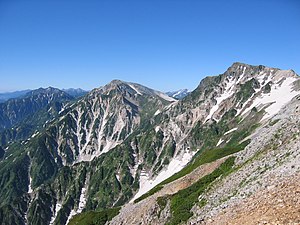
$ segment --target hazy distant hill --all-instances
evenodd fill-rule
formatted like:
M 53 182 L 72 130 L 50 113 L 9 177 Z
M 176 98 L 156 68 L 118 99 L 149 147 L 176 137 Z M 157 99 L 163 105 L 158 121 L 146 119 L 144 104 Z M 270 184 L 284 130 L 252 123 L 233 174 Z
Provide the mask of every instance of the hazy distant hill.
M 79 88 L 69 88 L 67 89 L 63 89 L 61 90 L 76 98 L 81 97 L 88 93 L 89 92 Z
M 0 103 L 9 100 L 7 99 L 16 98 L 23 96 L 27 93 L 31 91 L 32 90 L 27 89 L 29 90 L 24 90 L 12 92 L 0 93 Z

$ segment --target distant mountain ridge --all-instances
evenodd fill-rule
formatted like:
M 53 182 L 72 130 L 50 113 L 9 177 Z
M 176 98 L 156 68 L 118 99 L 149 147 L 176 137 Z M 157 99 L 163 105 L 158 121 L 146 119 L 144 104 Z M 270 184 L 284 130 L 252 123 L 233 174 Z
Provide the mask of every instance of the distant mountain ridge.
M 181 89 L 177 91 L 166 92 L 167 95 L 174 98 L 179 100 L 184 98 L 185 97 L 190 93 L 192 92 L 187 89 Z
M 6 145 L 7 142 L 18 140 L 25 139 L 32 135 L 34 131 L 42 128 L 48 122 L 58 116 L 59 113 L 67 102 L 74 100 L 74 98 L 66 93 L 60 90 L 55 88 L 50 87 L 48 88 L 41 88 L 28 92 L 24 95 L 17 98 L 10 99 L 3 103 L 0 103 L 0 145 Z
M 33 90 L 29 89 L 25 90 L 23 90 L 11 92 L 6 92 L 0 93 L 0 103 L 2 103 L 10 99 L 23 97 L 24 96 L 28 93 L 35 90 Z M 89 92 L 79 88 L 69 88 L 67 89 L 60 89 L 65 92 L 71 96 L 75 97 L 76 98 L 81 97 L 87 93 Z M 53 87 L 48 87 L 51 88 Z M 42 88 L 45 89 L 47 88 Z M 34 89 L 36 90 L 38 89 Z
M 3 102 L 7 101 L 8 100 L 13 98 L 17 98 L 23 96 L 27 93 L 31 91 L 32 90 L 27 89 L 29 90 L 23 90 L 19 91 L 11 92 L 0 93 L 0 103 Z
M 70 88 L 66 89 L 63 89 L 61 90 L 76 98 L 81 97 L 88 93 L 89 92 L 80 88 Z

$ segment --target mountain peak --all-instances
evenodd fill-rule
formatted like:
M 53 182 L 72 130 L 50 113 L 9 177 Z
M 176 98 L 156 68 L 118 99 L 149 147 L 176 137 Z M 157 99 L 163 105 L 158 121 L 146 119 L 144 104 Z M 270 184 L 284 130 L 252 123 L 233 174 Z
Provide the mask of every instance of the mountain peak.
M 108 85 L 114 85 L 127 84 L 127 82 L 117 79 L 112 80 L 110 83 L 106 84 Z
M 24 97 L 38 96 L 42 95 L 51 96 L 59 96 L 63 97 L 67 99 L 71 99 L 74 98 L 67 93 L 57 88 L 52 87 L 48 87 L 46 88 L 41 88 L 34 90 L 31 91 L 27 93 Z
M 182 99 L 187 96 L 190 92 L 188 89 L 180 89 L 180 90 L 168 92 L 166 92 L 167 95 L 171 97 L 180 100 L 178 99 Z
M 234 62 L 226 71 L 224 74 L 226 78 L 227 77 L 230 78 L 235 77 L 241 81 L 241 78 L 248 79 L 257 77 L 262 76 L 282 78 L 287 78 L 289 77 L 296 78 L 299 76 L 292 70 L 284 70 L 277 68 L 270 67 L 262 65 L 251 65 L 244 63 L 238 62 Z
M 165 100 L 169 102 L 173 102 L 177 100 L 173 98 L 168 96 L 168 95 L 163 93 L 144 86 L 140 84 L 129 82 L 124 81 L 116 79 L 114 80 L 102 87 L 95 89 L 91 92 L 91 95 L 97 94 L 108 93 L 113 90 L 118 90 L 119 93 L 125 96 L 129 93 L 131 93 L 129 95 L 143 96 L 144 95 L 149 96 L 153 96 L 158 97 Z

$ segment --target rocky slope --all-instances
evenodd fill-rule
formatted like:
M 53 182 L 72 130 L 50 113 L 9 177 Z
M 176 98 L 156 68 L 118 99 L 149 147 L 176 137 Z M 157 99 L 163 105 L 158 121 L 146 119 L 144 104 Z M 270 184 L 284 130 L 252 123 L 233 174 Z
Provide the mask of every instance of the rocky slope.
M 189 222 L 209 221 L 211 213 L 217 214 L 223 200 L 210 198 L 209 191 L 213 193 L 226 193 L 227 189 L 222 192 L 217 192 L 217 184 L 230 177 L 228 191 L 234 190 L 234 179 L 256 152 L 268 143 L 266 138 L 260 143 L 255 139 L 271 123 L 273 128 L 281 124 L 272 118 L 294 97 L 299 94 L 299 78 L 292 70 L 287 71 L 261 66 L 253 66 L 235 62 L 226 72 L 217 76 L 204 78 L 195 90 L 182 100 L 177 101 L 162 93 L 137 84 L 115 80 L 103 87 L 93 90 L 82 98 L 65 105 L 59 112 L 58 116 L 29 138 L 21 142 L 15 142 L 5 146 L 5 153 L 0 165 L 0 213 L 3 223 L 29 224 L 68 224 L 76 214 L 126 205 L 112 222 L 127 224 L 138 220 L 143 224 L 160 224 L 164 223 L 175 224 Z M 132 208 L 146 212 L 128 216 L 127 211 Z M 144 194 L 157 185 L 155 195 Z M 211 170 L 203 170 L 205 163 L 213 163 L 206 166 Z M 147 201 L 147 207 L 152 210 L 142 210 Z M 229 157 L 224 161 L 217 161 L 224 157 Z M 132 202 L 146 199 L 136 204 Z M 286 115 L 292 115 L 290 110 Z
M 216 162 L 204 164 L 185 176 L 177 180 L 165 185 L 161 190 L 142 201 L 135 204 L 134 203 L 130 203 L 121 209 L 120 213 L 109 222 L 109 224 L 119 225 L 122 224 L 163 224 L 167 222 L 167 218 L 171 215 L 169 211 L 164 209 L 160 209 L 160 208 L 156 200 L 161 197 L 174 194 L 183 189 L 188 187 L 207 174 L 211 173 L 225 161 L 226 157 L 223 158 L 215 161 Z M 135 212 L 134 214 L 130 212 Z M 168 214 L 164 215 L 163 213 Z M 161 211 L 165 210 L 165 212 Z
M 239 69 L 241 74 L 235 78 L 230 76 L 231 67 L 226 73 L 232 79 L 230 87 L 225 86 L 223 94 L 215 94 L 215 105 L 211 107 L 209 112 L 201 116 L 204 125 L 213 119 L 218 124 L 223 123 L 224 115 L 220 117 L 220 113 L 229 106 L 234 108 L 236 112 L 234 116 L 239 121 L 234 128 L 228 128 L 215 143 L 215 147 L 222 147 L 231 141 L 235 136 L 228 137 L 227 135 L 232 135 L 242 129 L 244 123 L 252 117 L 257 117 L 253 122 L 259 123 L 254 134 L 243 136 L 252 139 L 244 150 L 234 154 L 235 162 L 233 167 L 228 174 L 222 176 L 210 183 L 206 189 L 197 195 L 197 201 L 187 204 L 192 204 L 190 213 L 186 219 L 181 218 L 174 220 L 176 209 L 175 200 L 181 193 L 188 192 L 192 188 L 186 188 L 176 194 L 164 195 L 165 205 L 161 205 L 161 199 L 157 196 L 159 192 L 134 205 L 125 205 L 118 216 L 113 219 L 110 223 L 129 224 L 136 224 L 138 220 L 141 224 L 234 224 L 238 224 L 242 222 L 248 224 L 255 224 L 251 216 L 255 216 L 256 223 L 296 223 L 300 221 L 297 212 L 299 205 L 297 191 L 287 194 L 287 190 L 291 190 L 297 183 L 295 177 L 299 176 L 299 140 L 298 136 L 299 130 L 299 97 L 293 97 L 298 95 L 298 78 L 293 71 L 282 71 L 274 69 L 261 67 L 263 71 L 258 68 L 251 68 L 252 76 L 246 75 L 247 66 L 235 64 L 232 66 Z M 138 206 L 138 211 L 144 212 L 128 216 L 122 212 Z M 245 92 L 241 89 L 233 90 L 236 88 L 245 87 L 250 80 L 251 88 L 247 87 Z M 243 73 L 246 79 L 242 82 L 237 83 Z M 180 179 L 172 182 L 180 185 Z M 274 196 L 270 201 L 266 198 L 270 195 Z M 196 189 L 188 195 L 197 194 Z M 262 78 L 264 73 L 269 74 Z M 234 92 L 228 94 L 232 89 Z M 168 186 L 164 185 L 162 190 Z M 145 211 L 144 208 L 151 209 Z M 236 93 L 245 93 L 241 95 Z M 181 202 L 183 205 L 187 203 Z
M 157 122 L 150 127 L 147 132 L 148 138 L 153 131 L 163 134 L 161 143 L 173 143 L 173 161 L 170 159 L 170 166 L 165 173 L 160 176 L 159 171 L 146 169 L 140 178 L 142 181 L 140 185 L 142 190 L 137 196 L 140 196 L 163 180 L 182 169 L 195 153 L 197 150 L 200 151 L 217 146 L 221 147 L 232 143 L 255 127 L 254 125 L 268 119 L 279 111 L 282 106 L 290 101 L 293 97 L 299 93 L 298 86 L 298 76 L 292 71 L 285 71 L 273 68 L 269 68 L 264 66 L 254 66 L 238 63 L 234 63 L 225 73 L 214 77 L 208 77 L 202 80 L 199 86 L 188 96 L 181 101 L 175 102 L 161 112 L 157 112 L 154 118 Z M 159 156 L 159 151 L 154 152 Z M 176 162 L 178 161 L 183 162 L 182 164 Z M 155 137 L 151 142 L 155 142 Z
M 300 115 L 299 111 L 300 97 L 298 96 L 288 104 L 268 123 L 256 131 L 252 138 L 251 142 L 245 149 L 237 155 L 236 162 L 236 166 L 238 170 L 214 185 L 203 198 L 207 200 L 208 204 L 202 208 L 194 207 L 195 218 L 190 221 L 200 221 L 220 224 L 224 223 L 230 224 L 237 223 L 251 217 L 239 218 L 251 209 L 253 218 L 259 223 L 299 223 L 299 218 L 295 213 L 299 207 L 299 197 L 296 189 L 288 194 L 287 191 L 297 184 L 295 178 L 299 176 L 300 172 L 299 155 L 299 123 Z M 235 210 L 230 213 L 230 209 Z M 279 213 L 275 212 L 282 211 Z

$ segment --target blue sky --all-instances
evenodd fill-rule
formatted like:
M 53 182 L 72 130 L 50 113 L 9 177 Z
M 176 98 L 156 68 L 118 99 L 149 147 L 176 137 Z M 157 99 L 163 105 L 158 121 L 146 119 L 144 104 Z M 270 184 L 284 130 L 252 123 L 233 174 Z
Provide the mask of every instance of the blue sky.
M 194 89 L 204 76 L 222 74 L 232 63 L 238 61 L 256 65 L 260 64 L 285 69 L 291 68 L 300 74 L 300 2 L 296 0 L 253 0 L 249 1 L 235 0 L 136 0 L 86 1 L 72 0 L 40 0 L 36 1 L 8 0 L 0 0 L 0 92 L 51 86 L 62 88 L 75 87 L 90 89 L 104 85 L 113 79 L 118 79 L 140 83 L 158 90 L 166 91 L 184 88 Z

